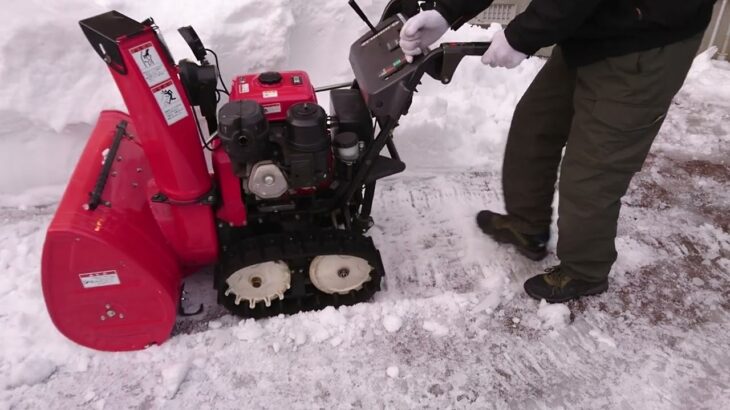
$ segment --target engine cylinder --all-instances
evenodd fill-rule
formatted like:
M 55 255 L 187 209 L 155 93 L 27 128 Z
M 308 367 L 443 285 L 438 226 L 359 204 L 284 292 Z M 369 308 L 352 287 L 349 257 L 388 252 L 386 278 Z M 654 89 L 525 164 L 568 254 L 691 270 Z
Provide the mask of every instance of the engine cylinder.
M 321 106 L 311 103 L 299 103 L 292 106 L 287 113 L 286 125 L 287 129 L 285 141 L 286 162 L 289 168 L 288 177 L 290 185 L 295 188 L 315 186 L 324 181 L 328 176 L 331 154 L 331 141 L 327 125 L 327 115 Z
M 287 113 L 287 143 L 293 149 L 300 152 L 312 153 L 329 149 L 330 144 L 330 139 L 327 130 L 327 116 L 323 108 L 317 104 L 309 103 L 300 103 L 292 106 Z
M 219 135 L 226 151 L 234 163 L 240 165 L 258 161 L 262 158 L 266 158 L 269 150 L 269 125 L 262 106 L 254 101 L 245 100 L 226 103 L 219 112 Z

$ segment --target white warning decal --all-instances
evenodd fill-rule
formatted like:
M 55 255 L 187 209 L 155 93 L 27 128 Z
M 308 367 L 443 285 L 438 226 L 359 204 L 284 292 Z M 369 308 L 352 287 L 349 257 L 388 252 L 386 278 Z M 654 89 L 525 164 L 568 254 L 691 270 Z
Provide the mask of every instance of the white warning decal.
M 150 41 L 130 50 L 134 59 L 148 84 L 150 87 L 170 79 L 170 76 L 165 66 L 158 53 Z
M 188 113 L 180 95 L 177 89 L 171 80 L 151 89 L 165 118 L 169 126 L 188 116 Z
M 106 271 L 87 273 L 79 274 L 80 279 L 83 287 L 87 289 L 94 288 L 117 285 L 121 285 L 117 271 L 113 270 Z
M 248 83 L 242 82 L 239 85 L 239 93 L 243 94 L 251 92 L 250 91 L 250 87 Z
M 274 90 L 270 91 L 264 91 L 262 94 L 264 99 L 265 98 L 274 98 L 278 97 L 278 91 Z
M 265 114 L 269 115 L 272 114 L 277 114 L 282 112 L 282 109 L 281 104 L 274 104 L 270 105 L 267 105 L 263 106 Z

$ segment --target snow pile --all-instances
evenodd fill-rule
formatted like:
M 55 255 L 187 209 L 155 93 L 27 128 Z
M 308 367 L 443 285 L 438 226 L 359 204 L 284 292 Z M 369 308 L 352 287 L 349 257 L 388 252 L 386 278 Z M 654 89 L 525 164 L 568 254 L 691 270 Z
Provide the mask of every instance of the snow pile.
M 9 386 L 16 387 L 24 385 L 31 386 L 45 381 L 56 371 L 57 367 L 53 362 L 43 359 L 29 358 L 22 363 L 12 368 L 10 374 Z
M 437 322 L 428 320 L 423 323 L 423 329 L 431 333 L 436 336 L 440 337 L 445 336 L 449 334 L 449 328 Z
M 570 310 L 565 304 L 549 304 L 543 299 L 540 303 L 537 312 L 537 316 L 541 321 L 544 328 L 560 329 L 564 328 L 568 325 L 570 318 Z
M 724 61 L 712 60 L 717 53 L 717 47 L 713 46 L 696 57 L 683 88 L 683 93 L 690 93 L 698 95 L 702 95 L 702 102 L 726 106 L 730 109 L 730 102 L 727 97 L 727 93 L 730 88 L 730 62 Z
M 460 65 L 446 93 L 444 85 L 429 78 L 425 79 L 419 95 L 414 101 L 410 114 L 402 120 L 402 127 L 398 130 L 397 141 L 402 148 L 404 160 L 411 169 L 426 169 L 493 165 L 500 159 L 515 106 L 533 78 L 545 62 L 540 58 L 530 58 L 514 70 L 501 69 L 486 69 L 478 57 L 466 57 Z M 497 23 L 486 30 L 473 26 L 465 26 L 457 32 L 449 32 L 443 41 L 489 41 L 495 32 L 501 28 Z M 527 81 L 514 81 L 518 77 Z
M 394 333 L 398 331 L 401 327 L 403 323 L 401 318 L 393 315 L 389 315 L 383 318 L 383 325 L 386 330 L 390 333 Z
M 242 320 L 234 331 L 234 335 L 240 340 L 250 342 L 260 338 L 264 333 L 264 331 L 259 323 L 252 319 L 247 320 Z

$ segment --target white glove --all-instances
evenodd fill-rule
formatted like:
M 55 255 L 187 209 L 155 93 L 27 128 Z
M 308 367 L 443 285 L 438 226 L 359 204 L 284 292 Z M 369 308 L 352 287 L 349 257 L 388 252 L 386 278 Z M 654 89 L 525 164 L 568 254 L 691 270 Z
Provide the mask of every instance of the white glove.
M 495 33 L 490 46 L 482 58 L 482 63 L 491 67 L 504 67 L 509 69 L 517 67 L 523 60 L 527 58 L 527 55 L 514 49 L 507 40 L 503 31 Z
M 437 10 L 428 10 L 419 13 L 407 21 L 401 31 L 400 36 L 400 47 L 406 55 L 407 62 L 412 62 L 414 56 L 421 54 L 423 49 L 426 48 L 441 38 L 448 30 L 450 26 L 446 19 Z

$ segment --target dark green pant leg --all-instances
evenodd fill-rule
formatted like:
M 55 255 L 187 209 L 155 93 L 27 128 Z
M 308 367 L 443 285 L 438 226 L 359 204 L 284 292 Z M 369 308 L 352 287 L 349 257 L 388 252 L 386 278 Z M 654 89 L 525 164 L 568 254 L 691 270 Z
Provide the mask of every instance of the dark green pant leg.
M 559 235 L 557 253 L 563 268 L 572 277 L 592 281 L 605 281 L 616 258 L 615 240 L 621 201 L 635 172 L 639 171 L 662 124 L 672 99 L 683 83 L 700 43 L 701 37 L 695 38 L 661 48 L 605 60 L 578 69 L 574 102 L 575 112 L 561 169 L 559 189 Z
M 552 206 L 558 169 L 562 154 L 570 129 L 570 125 L 573 114 L 573 88 L 575 81 L 575 69 L 571 69 L 566 66 L 559 48 L 557 46 L 551 57 L 534 80 L 517 105 L 512 121 L 508 137 L 503 165 L 503 188 L 507 213 L 516 219 L 516 228 L 527 234 L 537 234 L 548 230 L 551 223 L 552 213 Z

